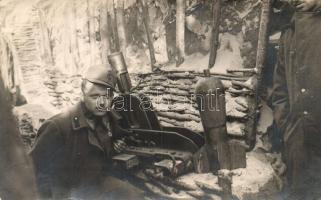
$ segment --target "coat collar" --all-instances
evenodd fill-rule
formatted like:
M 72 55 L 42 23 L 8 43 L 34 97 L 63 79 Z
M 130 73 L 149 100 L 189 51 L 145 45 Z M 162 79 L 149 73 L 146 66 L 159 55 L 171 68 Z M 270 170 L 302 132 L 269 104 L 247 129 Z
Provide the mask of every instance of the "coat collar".
M 70 110 L 70 114 L 72 125 L 73 130 L 78 130 L 84 128 L 89 128 L 89 125 L 86 119 L 86 117 L 82 108 L 81 102 L 79 102 Z M 110 109 L 112 110 L 108 112 L 109 117 L 110 115 L 111 120 L 115 122 L 116 121 L 120 120 L 121 118 L 120 114 L 118 114 L 114 109 Z

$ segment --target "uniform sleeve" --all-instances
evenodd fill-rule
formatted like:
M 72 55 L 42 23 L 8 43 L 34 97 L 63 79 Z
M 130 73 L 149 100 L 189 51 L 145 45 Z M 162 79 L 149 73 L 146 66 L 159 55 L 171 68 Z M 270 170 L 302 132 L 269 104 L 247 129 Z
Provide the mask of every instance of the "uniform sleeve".
M 287 85 L 285 68 L 284 59 L 284 48 L 283 39 L 281 38 L 280 42 L 280 46 L 278 60 L 275 69 L 273 77 L 273 87 L 272 91 L 271 100 L 273 111 L 274 119 L 278 127 L 282 133 L 285 128 L 286 124 L 289 113 L 289 104 L 288 89 Z
M 32 149 L 29 153 L 33 161 L 34 165 L 37 183 L 38 188 L 41 197 L 46 198 L 51 197 L 51 186 L 50 182 L 51 164 L 55 156 L 55 152 L 63 146 L 63 140 L 62 135 L 60 129 L 54 121 L 49 120 L 43 124 L 40 128 L 38 132 L 36 141 Z

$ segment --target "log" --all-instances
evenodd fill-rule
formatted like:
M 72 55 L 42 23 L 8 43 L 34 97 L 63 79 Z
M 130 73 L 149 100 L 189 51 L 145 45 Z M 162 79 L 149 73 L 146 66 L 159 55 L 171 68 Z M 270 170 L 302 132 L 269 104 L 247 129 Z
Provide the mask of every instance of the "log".
M 257 69 L 255 68 L 245 68 L 243 69 L 227 69 L 226 71 L 229 73 L 233 73 L 238 72 L 247 73 L 256 74 L 257 73 Z
M 173 73 L 167 74 L 167 77 L 172 79 L 176 79 L 180 78 L 185 79 L 194 79 L 195 77 L 196 76 L 192 74 L 187 72 L 183 72 L 181 73 Z
M 183 71 L 179 70 L 162 70 L 158 73 L 166 74 L 179 73 L 188 73 L 196 75 L 201 77 L 205 77 L 204 72 L 198 72 L 194 70 Z M 228 73 L 216 72 L 209 72 L 209 74 L 214 76 L 216 75 L 220 76 L 233 77 L 247 77 L 244 75 L 232 74 Z M 144 73 L 147 74 L 152 74 L 150 73 Z
M 242 81 L 247 81 L 248 79 L 248 77 L 230 77 L 218 75 L 215 75 L 213 76 L 222 80 L 226 80 L 233 81 L 231 80 Z
M 165 89 L 166 88 L 173 89 L 177 89 L 185 91 L 190 92 L 191 88 L 192 90 L 192 85 L 187 85 L 183 83 L 183 82 L 179 84 L 180 83 L 175 83 L 174 81 L 170 80 L 166 81 L 158 82 L 151 82 L 145 83 L 140 85 L 139 87 L 149 87 L 147 86 L 161 87 Z
M 217 54 L 217 52 L 219 44 L 219 28 L 220 24 L 221 6 L 221 0 L 214 0 L 213 3 L 212 11 L 213 13 L 212 34 L 211 41 L 211 47 L 210 52 L 209 63 L 208 68 L 212 68 L 214 66 Z
M 184 62 L 185 52 L 185 0 L 176 0 L 176 65 L 177 67 Z

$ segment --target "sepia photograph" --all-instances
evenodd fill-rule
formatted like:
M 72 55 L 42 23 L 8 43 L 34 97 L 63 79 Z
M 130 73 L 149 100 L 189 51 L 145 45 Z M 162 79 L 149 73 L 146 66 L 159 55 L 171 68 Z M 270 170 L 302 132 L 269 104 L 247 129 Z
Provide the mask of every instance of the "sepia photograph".
M 316 200 L 321 199 L 321 0 L 0 0 L 0 200 Z

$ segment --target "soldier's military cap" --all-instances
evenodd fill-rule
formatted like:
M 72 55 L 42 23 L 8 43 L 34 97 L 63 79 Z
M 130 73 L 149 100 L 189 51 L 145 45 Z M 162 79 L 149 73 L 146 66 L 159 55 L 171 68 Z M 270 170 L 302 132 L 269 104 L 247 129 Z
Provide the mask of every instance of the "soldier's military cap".
M 106 86 L 112 88 L 114 91 L 116 86 L 117 78 L 116 71 L 109 65 L 96 65 L 89 67 L 87 71 L 84 76 L 84 79 L 87 80 L 92 83 Z

